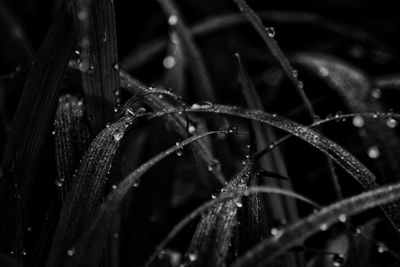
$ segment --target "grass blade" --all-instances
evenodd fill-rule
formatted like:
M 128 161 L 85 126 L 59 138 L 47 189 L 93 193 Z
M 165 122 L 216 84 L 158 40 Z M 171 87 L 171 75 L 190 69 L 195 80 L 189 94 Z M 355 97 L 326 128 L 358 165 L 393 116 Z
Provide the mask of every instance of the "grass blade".
M 193 266 L 223 266 L 225 263 L 233 236 L 234 228 L 237 224 L 237 219 L 238 207 L 242 207 L 241 196 L 215 206 L 204 215 L 197 227 L 188 249 L 186 253 L 187 261 L 186 265 Z M 245 161 L 245 167 L 231 179 L 227 185 L 221 190 L 221 195 L 225 195 L 236 190 L 246 188 L 250 177 L 253 164 L 253 159 Z
M 195 136 L 190 137 L 165 151 L 158 154 L 140 166 L 121 181 L 108 195 L 98 211 L 88 225 L 87 229 L 83 231 L 80 239 L 75 241 L 74 254 L 67 258 L 65 264 L 62 266 L 79 266 L 79 264 L 86 266 L 97 266 L 98 260 L 99 260 L 97 256 L 100 252 L 103 245 L 106 240 L 109 230 L 110 225 L 124 198 L 131 188 L 138 184 L 140 177 L 152 167 L 167 156 L 172 154 L 181 149 L 185 146 L 203 137 L 213 134 L 223 133 L 223 131 L 214 131 Z M 79 225 L 81 228 L 82 224 Z
M 58 175 L 56 183 L 60 191 L 60 197 L 62 201 L 70 186 L 72 178 L 81 158 L 89 143 L 89 131 L 87 123 L 84 116 L 84 109 L 82 101 L 71 95 L 67 94 L 60 97 L 59 100 L 54 126 L 55 124 L 55 153 L 57 165 L 57 171 Z
M 305 53 L 294 56 L 294 62 L 316 74 L 322 79 L 339 95 L 343 98 L 350 111 L 355 113 L 372 112 L 383 112 L 384 109 L 377 98 L 371 97 L 372 85 L 363 73 L 354 67 L 338 59 L 321 54 L 308 54 Z M 400 181 L 400 168 L 397 163 L 400 156 L 400 142 L 394 131 L 388 125 L 390 119 L 386 122 L 369 118 L 357 117 L 357 121 L 353 120 L 353 124 L 357 127 L 363 128 L 367 131 L 368 135 L 361 135 L 369 148 L 374 147 L 379 147 L 381 159 L 374 161 L 383 175 L 386 182 Z
M 346 216 L 357 214 L 372 208 L 392 202 L 397 201 L 400 197 L 400 184 L 393 184 L 395 185 L 384 186 L 338 202 L 323 208 L 317 213 L 311 215 L 287 227 L 276 235 L 263 241 L 253 248 L 240 258 L 232 265 L 233 267 L 246 266 L 266 266 L 278 256 L 292 247 L 299 244 L 316 232 L 320 231 L 336 222 L 345 220 Z
M 86 221 L 90 219 L 94 212 L 98 207 L 99 203 L 104 192 L 104 188 L 112 163 L 114 156 L 127 129 L 133 121 L 133 116 L 127 116 L 110 125 L 98 134 L 89 147 L 79 165 L 79 167 L 73 179 L 62 208 L 60 218 L 54 235 L 47 265 L 50 266 L 64 266 L 63 264 L 69 255 L 74 253 L 73 246 L 76 241 L 82 233 L 82 226 Z M 96 253 L 96 258 L 100 255 Z
M 274 194 L 284 195 L 288 197 L 294 198 L 305 203 L 317 208 L 321 207 L 316 203 L 294 192 L 285 190 L 284 189 L 261 186 L 252 186 L 247 188 L 241 188 L 235 191 L 231 192 L 227 194 L 221 194 L 216 198 L 209 201 L 203 204 L 194 210 L 177 224 L 173 228 L 167 236 L 157 247 L 155 251 L 151 256 L 145 266 L 150 266 L 160 254 L 168 243 L 177 236 L 179 232 L 183 230 L 185 226 L 186 226 L 196 218 L 205 212 L 209 209 L 215 207 L 219 204 L 242 196 L 250 196 L 261 193 Z
M 3 155 L 2 166 L 6 178 L 1 180 L 0 189 L 0 207 L 4 214 L 1 219 L 1 239 L 0 243 L 5 245 L 4 239 L 15 240 L 19 245 L 17 250 L 21 248 L 22 236 L 12 234 L 16 226 L 23 227 L 11 221 L 15 216 L 10 213 L 10 209 L 16 208 L 16 214 L 21 214 L 21 208 L 25 210 L 31 185 L 34 179 L 34 174 L 38 161 L 41 149 L 44 143 L 51 125 L 51 121 L 55 109 L 60 87 L 60 83 L 68 64 L 69 59 L 75 45 L 71 25 L 70 15 L 63 8 L 56 18 L 46 36 L 36 56 L 35 61 L 25 84 L 16 113 L 12 129 Z M 20 200 L 14 199 L 13 193 L 21 196 Z M 19 218 L 19 223 L 24 224 L 25 218 Z
M 168 17 L 168 22 L 170 26 L 175 28 L 178 37 L 182 44 L 187 59 L 190 64 L 192 73 L 194 78 L 198 80 L 198 91 L 197 95 L 198 99 L 215 101 L 216 99 L 215 92 L 204 62 L 200 52 L 195 43 L 189 30 L 185 24 L 181 15 L 173 0 L 157 0 Z
M 280 195 L 267 195 L 265 199 L 265 206 L 266 219 L 269 225 L 273 225 L 277 222 L 292 222 L 299 218 L 296 204 L 293 199 L 285 198 Z M 250 109 L 263 110 L 263 106 L 253 84 L 248 76 L 247 72 L 241 62 L 240 56 L 236 53 L 235 57 L 237 58 L 239 69 L 239 81 L 242 87 L 242 92 L 245 98 L 247 105 Z M 288 173 L 281 153 L 279 149 L 276 149 L 259 160 L 259 166 L 265 169 L 269 169 L 282 175 L 288 177 Z M 257 150 L 261 150 L 269 144 L 276 140 L 275 133 L 265 125 L 252 121 L 251 124 L 256 137 Z M 292 186 L 290 180 L 264 179 L 263 184 L 274 187 L 278 187 L 289 190 L 292 190 Z M 299 266 L 304 265 L 304 260 L 298 255 L 293 254 L 286 257 L 284 265 L 295 266 Z M 248 199 L 256 205 L 257 203 L 257 199 Z M 253 213 L 255 212 L 250 212 L 250 218 Z
M 118 60 L 118 55 L 113 1 L 105 0 L 70 0 L 73 10 L 75 23 L 81 49 L 80 54 L 80 63 L 79 68 L 82 73 L 83 85 L 87 106 L 87 110 L 90 121 L 92 133 L 96 134 L 104 127 L 106 123 L 112 119 L 113 111 L 112 105 L 114 102 L 114 92 L 119 89 Z
M 203 105 L 195 103 L 191 107 L 186 109 L 187 112 L 205 112 L 210 113 L 230 115 L 257 121 L 267 124 L 289 133 L 305 141 L 318 149 L 328 156 L 359 182 L 365 189 L 370 189 L 378 187 L 375 175 L 364 165 L 346 150 L 334 142 L 325 137 L 319 133 L 307 127 L 293 121 L 280 117 L 275 114 L 271 114 L 257 110 L 248 110 L 235 106 L 231 106 L 211 104 Z M 400 221 L 398 208 L 398 204 L 392 204 L 382 208 L 390 221 L 396 229 L 400 229 Z M 152 115 L 155 117 L 164 115 L 167 113 L 173 113 L 178 111 L 176 109 Z

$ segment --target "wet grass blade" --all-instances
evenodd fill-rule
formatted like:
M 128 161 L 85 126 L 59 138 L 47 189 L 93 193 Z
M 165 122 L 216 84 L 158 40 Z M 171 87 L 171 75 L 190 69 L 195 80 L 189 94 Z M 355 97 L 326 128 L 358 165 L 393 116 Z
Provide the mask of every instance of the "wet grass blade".
M 161 6 L 164 12 L 168 17 L 168 22 L 170 26 L 176 29 L 177 36 L 181 42 L 184 49 L 184 52 L 189 63 L 194 79 L 196 79 L 198 83 L 198 90 L 197 95 L 198 99 L 205 100 L 214 101 L 216 100 L 215 91 L 213 87 L 202 56 L 193 39 L 193 38 L 173 0 L 157 0 Z
M 136 94 L 143 95 L 143 102 L 147 105 L 155 112 L 162 112 L 166 110 L 174 109 L 174 106 L 165 99 L 158 96 L 160 95 L 146 94 L 148 87 L 139 81 L 133 79 L 125 73 L 121 71 L 121 81 L 132 88 Z M 225 182 L 225 178 L 221 170 L 219 162 L 213 155 L 212 149 L 204 140 L 198 140 L 190 146 L 196 156 L 197 155 L 209 171 L 213 173 L 217 180 L 222 184 Z M 165 117 L 166 124 L 177 133 L 180 138 L 184 139 L 195 134 L 199 134 L 201 129 L 195 128 L 189 134 L 188 129 L 188 125 L 187 118 L 183 114 L 178 112 Z
M 274 225 L 277 222 L 292 222 L 298 220 L 298 213 L 296 204 L 293 199 L 285 198 L 280 195 L 267 195 L 265 198 L 265 205 L 264 209 L 266 214 L 266 220 L 270 225 Z M 239 72 L 239 81 L 241 85 L 243 94 L 248 107 L 255 110 L 263 110 L 264 108 L 262 103 L 242 63 L 238 54 L 235 55 L 238 62 Z M 259 166 L 265 169 L 269 169 L 282 175 L 288 177 L 288 174 L 283 157 L 279 149 L 275 149 L 275 150 L 261 158 L 259 161 Z M 256 137 L 257 150 L 261 150 L 270 143 L 276 141 L 276 137 L 274 132 L 268 126 L 252 121 L 251 124 Z M 263 183 L 267 186 L 278 187 L 289 190 L 292 190 L 292 186 L 290 180 L 264 179 Z M 297 266 L 304 265 L 304 260 L 298 255 L 292 254 L 286 257 L 284 265 Z M 251 229 L 255 229 L 256 226 L 261 227 L 260 221 L 260 216 L 252 217 L 259 212 L 256 210 L 252 212 L 250 209 L 249 217 L 254 219 L 253 224 L 250 224 Z M 256 196 L 249 199 L 254 206 L 255 207 L 260 206 L 260 200 L 255 199 Z M 247 233 L 244 233 L 245 238 L 247 238 Z M 259 229 L 258 233 L 264 229 Z M 252 209 L 252 205 L 248 208 Z M 258 225 L 254 222 L 258 221 Z
M 323 208 L 320 211 L 292 224 L 279 232 L 278 234 L 263 241 L 246 253 L 233 264 L 232 267 L 247 266 L 265 266 L 272 262 L 277 257 L 292 247 L 299 244 L 312 235 L 317 232 L 326 229 L 335 222 L 341 221 L 345 221 L 347 215 L 354 215 L 375 207 L 397 201 L 400 197 L 400 184 L 393 184 L 395 185 L 384 186 L 338 202 Z
M 55 136 L 55 153 L 57 165 L 57 170 L 58 176 L 55 182 L 59 189 L 61 201 L 63 200 L 67 191 L 70 186 L 73 175 L 89 143 L 89 131 L 86 119 L 84 116 L 84 105 L 82 101 L 71 95 L 67 94 L 60 97 L 56 113 L 55 123 L 54 124 L 55 128 L 54 132 Z
M 305 126 L 285 118 L 277 116 L 276 114 L 271 114 L 257 110 L 249 110 L 234 106 L 219 105 L 213 104 L 202 105 L 195 103 L 191 107 L 186 109 L 187 112 L 205 112 L 209 113 L 230 115 L 257 121 L 270 125 L 289 133 L 305 141 L 318 149 L 328 156 L 354 178 L 366 189 L 371 189 L 379 186 L 376 181 L 375 175 L 364 165 L 346 150 L 334 142 L 315 131 Z M 390 221 L 396 229 L 400 229 L 400 221 L 398 204 L 391 204 L 382 208 Z M 153 115 L 154 117 L 163 116 L 167 113 L 173 113 L 178 111 L 175 109 Z
M 119 89 L 118 60 L 118 54 L 113 1 L 105 0 L 70 0 L 74 15 L 76 30 L 78 34 L 80 50 L 80 63 L 79 68 L 82 73 L 83 86 L 87 105 L 87 110 L 93 134 L 97 134 L 112 118 L 113 112 L 114 92 Z
M 162 252 L 168 243 L 173 239 L 191 222 L 199 216 L 205 213 L 208 209 L 214 208 L 220 204 L 233 199 L 237 199 L 238 197 L 247 196 L 249 197 L 255 194 L 263 193 L 270 194 L 277 194 L 286 196 L 292 198 L 294 198 L 316 208 L 321 208 L 318 204 L 307 198 L 295 193 L 295 192 L 282 189 L 262 186 L 253 186 L 246 188 L 241 188 L 235 191 L 230 192 L 226 194 L 221 194 L 216 198 L 209 201 L 203 204 L 194 210 L 177 224 L 173 228 L 167 236 L 157 247 L 155 251 L 151 256 L 145 265 L 149 267 Z
M 158 154 L 140 166 L 126 177 L 110 192 L 101 206 L 93 218 L 89 220 L 85 231 L 81 231 L 82 236 L 74 242 L 73 252 L 71 256 L 65 258 L 64 266 L 97 266 L 98 260 L 98 256 L 102 249 L 110 230 L 110 225 L 113 220 L 115 215 L 119 209 L 121 203 L 131 188 L 137 186 L 142 175 L 164 158 L 180 150 L 185 146 L 199 139 L 212 134 L 225 133 L 222 131 L 214 131 L 195 136 L 190 137 L 168 149 Z M 80 229 L 84 224 L 79 224 Z M 66 250 L 60 252 L 65 254 Z M 72 243 L 70 248 L 72 248 Z
M 62 207 L 59 221 L 54 234 L 47 264 L 47 266 L 62 266 L 68 256 L 74 253 L 73 246 L 83 232 L 82 226 L 89 220 L 98 207 L 104 193 L 104 189 L 112 163 L 114 156 L 127 129 L 133 121 L 134 117 L 127 116 L 108 126 L 97 135 L 84 155 L 74 176 Z M 99 253 L 95 257 L 102 257 Z
M 337 94 L 343 98 L 350 111 L 355 113 L 372 112 L 382 112 L 385 110 L 379 102 L 380 93 L 378 89 L 373 89 L 378 91 L 373 91 L 372 86 L 366 75 L 356 68 L 336 58 L 321 54 L 309 54 L 303 53 L 295 56 L 294 61 L 302 67 L 316 74 L 330 86 Z M 394 131 L 390 126 L 397 124 L 393 118 L 386 121 L 372 119 L 359 116 L 353 120 L 354 126 L 367 130 L 367 135 L 361 135 L 369 148 L 376 147 L 380 153 L 380 158 L 374 161 L 385 178 L 385 182 L 390 182 L 399 181 L 400 177 L 400 168 L 397 163 L 400 156 L 400 142 Z
M 74 37 L 72 30 L 70 16 L 63 8 L 56 18 L 46 36 L 35 58 L 35 61 L 25 84 L 16 113 L 12 129 L 3 155 L 2 166 L 6 178 L 1 180 L 0 191 L 0 206 L 4 214 L 1 219 L 1 239 L 5 238 L 9 240 L 20 240 L 17 242 L 22 242 L 18 236 L 7 237 L 11 230 L 15 228 L 15 222 L 10 222 L 11 229 L 7 228 L 7 221 L 14 217 L 10 212 L 9 208 L 14 207 L 17 214 L 21 214 L 21 208 L 25 210 L 28 199 L 29 192 L 34 179 L 34 172 L 39 160 L 40 151 L 47 137 L 47 134 L 51 126 L 51 121 L 55 110 L 61 82 L 75 44 Z M 11 204 L 15 201 L 13 193 L 20 195 L 21 199 L 17 205 Z M 19 223 L 24 223 L 21 217 Z M 4 245 L 3 240 L 0 243 Z
M 234 233 L 234 229 L 238 223 L 237 218 L 238 208 L 243 206 L 241 196 L 217 205 L 207 212 L 202 218 L 197 227 L 186 254 L 186 265 L 191 266 L 224 266 L 226 261 Z M 245 167 L 236 175 L 228 183 L 221 191 L 221 195 L 225 195 L 239 189 L 247 188 L 253 165 L 253 159 L 250 159 L 245 162 Z
M 278 196 L 272 196 L 269 200 L 268 211 L 268 218 L 275 222 L 280 221 L 293 221 L 297 219 L 297 209 L 295 203 L 287 200 Z M 242 92 L 248 107 L 254 110 L 265 110 L 255 89 L 255 88 L 241 62 L 239 55 L 235 54 L 238 61 L 239 69 L 239 81 L 242 87 Z M 274 151 L 260 159 L 259 164 L 261 168 L 267 169 L 277 173 L 285 177 L 288 177 L 288 173 L 281 153 L 279 149 L 275 149 Z M 266 147 L 270 143 L 277 141 L 274 132 L 267 126 L 256 122 L 252 122 L 252 127 L 255 133 L 257 146 L 257 150 L 260 150 Z M 290 190 L 292 189 L 290 181 L 273 180 L 269 179 L 264 181 L 267 186 L 279 187 Z

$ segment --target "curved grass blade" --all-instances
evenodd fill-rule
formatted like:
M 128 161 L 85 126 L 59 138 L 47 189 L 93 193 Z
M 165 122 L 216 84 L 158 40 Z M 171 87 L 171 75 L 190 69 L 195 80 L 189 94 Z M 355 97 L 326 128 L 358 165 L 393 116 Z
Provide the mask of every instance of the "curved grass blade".
M 55 123 L 54 124 L 55 128 L 54 132 L 55 136 L 55 153 L 57 165 L 57 171 L 58 175 L 56 183 L 59 189 L 61 200 L 64 200 L 65 195 L 70 186 L 73 175 L 89 143 L 89 131 L 87 123 L 84 116 L 84 110 L 83 101 L 73 96 L 68 94 L 60 97 L 56 113 Z
M 350 153 L 334 142 L 315 131 L 303 125 L 285 118 L 280 117 L 275 114 L 271 114 L 257 110 L 248 110 L 235 106 L 218 105 L 210 103 L 206 105 L 202 105 L 195 103 L 189 108 L 185 109 L 186 112 L 205 112 L 210 113 L 231 115 L 265 123 L 272 126 L 289 133 L 305 141 L 318 149 L 328 156 L 353 177 L 366 189 L 371 189 L 379 186 L 376 181 L 375 175 Z M 400 221 L 398 204 L 391 204 L 382 208 L 390 221 L 396 229 L 400 229 Z M 173 113 L 178 111 L 176 109 L 152 115 L 155 117 L 162 116 L 168 113 Z
M 312 235 L 317 232 L 325 229 L 337 221 L 344 221 L 347 215 L 354 215 L 375 207 L 397 201 L 400 197 L 400 184 L 384 186 L 375 189 L 335 203 L 329 206 L 323 208 L 317 213 L 311 215 L 287 227 L 274 236 L 263 241 L 246 253 L 235 262 L 231 267 L 248 266 L 266 266 L 277 257 L 292 247 L 299 244 Z
M 261 20 L 273 23 L 292 24 L 303 24 L 318 27 L 344 38 L 348 39 L 357 43 L 365 44 L 379 50 L 384 48 L 385 52 L 390 50 L 378 39 L 362 29 L 353 27 L 350 25 L 344 25 L 316 14 L 298 11 L 287 11 L 280 10 L 276 11 L 261 11 L 257 13 Z M 208 18 L 191 27 L 190 31 L 193 37 L 202 37 L 215 32 L 229 28 L 239 26 L 247 23 L 240 14 L 226 14 Z M 157 39 L 143 45 L 128 55 L 123 61 L 123 65 L 130 70 L 138 68 L 146 62 L 154 58 L 154 56 L 161 53 L 165 47 L 167 43 L 164 39 Z M 390 54 L 388 52 L 384 54 Z
M 295 56 L 293 61 L 301 66 L 316 74 L 328 84 L 336 93 L 342 97 L 350 110 L 355 113 L 372 112 L 383 112 L 384 108 L 380 104 L 378 99 L 373 97 L 372 88 L 371 83 L 361 71 L 338 59 L 321 54 L 302 53 Z M 384 173 L 385 182 L 392 182 L 400 180 L 400 167 L 397 162 L 400 157 L 400 141 L 394 132 L 390 127 L 390 123 L 394 119 L 390 119 L 386 122 L 369 118 L 359 117 L 353 120 L 353 124 L 357 127 L 363 128 L 367 131 L 367 135 L 361 135 L 368 147 L 377 147 L 380 151 L 381 160 L 374 161 L 383 175 Z
M 66 258 L 63 266 L 97 266 L 98 260 L 99 260 L 97 256 L 100 252 L 106 239 L 110 229 L 110 225 L 124 198 L 131 188 L 138 184 L 140 177 L 152 167 L 167 156 L 172 154 L 180 150 L 185 146 L 201 138 L 214 134 L 223 133 L 228 133 L 223 131 L 214 131 L 190 137 L 170 148 L 158 154 L 140 166 L 121 181 L 108 195 L 105 200 L 87 226 L 86 230 L 81 232 L 82 236 L 75 243 L 73 248 L 74 253 L 70 257 Z M 64 247 L 64 254 L 66 251 Z
M 157 0 L 168 17 L 168 22 L 170 26 L 176 29 L 177 36 L 181 42 L 187 59 L 190 64 L 192 73 L 194 78 L 198 80 L 198 91 L 197 95 L 198 99 L 216 101 L 215 91 L 213 87 L 203 59 L 199 50 L 196 45 L 189 30 L 185 24 L 181 15 L 173 0 Z
M 285 198 L 280 195 L 267 195 L 264 199 L 264 208 L 267 225 L 273 225 L 277 222 L 292 222 L 298 219 L 298 212 L 296 204 L 293 199 Z M 238 62 L 239 69 L 239 73 L 238 77 L 247 106 L 251 109 L 264 110 L 263 105 L 241 61 L 240 57 L 237 53 L 235 56 Z M 259 160 L 259 166 L 265 169 L 267 168 L 282 175 L 287 177 L 288 174 L 283 157 L 279 149 L 276 149 Z M 251 123 L 255 136 L 258 151 L 267 146 L 267 144 L 276 140 L 275 133 L 265 125 L 252 121 Z M 251 205 L 248 218 L 244 218 L 244 224 L 252 218 L 255 222 L 249 225 L 253 231 L 260 232 L 266 228 L 266 225 L 261 225 L 259 221 L 260 217 L 254 215 L 258 214 L 257 208 L 253 211 Z M 263 183 L 267 186 L 277 187 L 289 190 L 293 190 L 290 180 L 263 179 Z M 300 266 L 304 265 L 304 260 L 300 255 L 294 254 L 290 254 L 285 260 L 284 266 Z M 256 207 L 260 206 L 259 200 L 255 199 L 256 196 L 248 200 Z M 247 231 L 243 235 L 245 240 L 249 237 Z M 255 228 L 260 226 L 260 229 Z
M 73 253 L 73 245 L 82 233 L 82 226 L 92 217 L 94 212 L 98 207 L 104 192 L 104 188 L 112 163 L 114 156 L 127 129 L 134 121 L 134 116 L 127 116 L 108 126 L 97 135 L 84 155 L 74 176 L 62 208 L 59 221 L 54 234 L 47 264 L 47 266 L 62 266 L 69 254 Z
M 113 111 L 112 105 L 114 102 L 114 92 L 119 89 L 118 60 L 118 54 L 113 1 L 105 0 L 70 0 L 74 15 L 74 19 L 79 40 L 80 52 L 80 63 L 79 68 L 82 73 L 83 85 L 88 116 L 91 118 L 90 122 L 92 133 L 95 135 L 104 127 L 106 123 L 112 119 Z
M 193 266 L 221 266 L 225 265 L 226 260 L 234 232 L 234 228 L 237 224 L 237 218 L 238 208 L 243 206 L 241 198 L 240 196 L 217 205 L 211 209 L 203 216 L 196 229 L 186 254 L 187 263 L 184 265 Z M 221 196 L 228 194 L 233 191 L 247 188 L 247 186 L 253 165 L 253 159 L 250 159 L 245 162 L 245 165 L 240 172 L 235 175 L 221 191 Z
M 62 8 L 47 34 L 36 56 L 35 61 L 26 82 L 19 102 L 11 131 L 3 155 L 2 166 L 5 176 L 0 182 L 0 208 L 3 213 L 0 224 L 0 245 L 4 246 L 11 241 L 19 243 L 11 245 L 18 247 L 16 253 L 21 254 L 22 238 L 21 233 L 16 235 L 14 229 L 22 230 L 25 218 L 16 218 L 11 209 L 15 209 L 15 214 L 22 217 L 22 210 L 26 211 L 28 197 L 34 178 L 34 173 L 40 156 L 40 150 L 45 142 L 54 112 L 62 79 L 75 44 L 71 24 L 70 15 Z M 21 199 L 15 199 L 14 194 L 21 196 Z M 14 247 L 6 250 L 16 249 Z
M 275 31 L 272 27 L 265 27 L 261 20 L 253 10 L 248 6 L 244 0 L 232 0 L 238 7 L 242 13 L 255 29 L 262 39 L 267 46 L 269 50 L 287 77 L 296 89 L 300 96 L 307 109 L 309 114 L 313 115 L 313 119 L 316 120 L 315 113 L 303 89 L 303 83 L 297 78 L 297 74 L 291 66 L 289 61 L 274 39 Z
M 121 81 L 130 87 L 137 95 L 143 95 L 143 102 L 147 105 L 155 112 L 162 112 L 166 110 L 174 109 L 174 106 L 165 99 L 158 96 L 160 95 L 146 94 L 148 87 L 140 82 L 132 78 L 124 72 L 121 72 Z M 218 160 L 214 158 L 211 146 L 208 146 L 206 141 L 202 139 L 193 143 L 193 146 L 190 146 L 196 156 L 197 155 L 207 168 L 216 178 L 221 184 L 225 184 L 225 178 L 221 170 L 220 165 Z M 178 112 L 165 117 L 166 124 L 179 135 L 180 138 L 185 139 L 190 136 L 201 133 L 201 127 L 194 128 L 190 133 L 188 130 L 188 123 L 186 118 L 183 114 Z
M 255 194 L 263 193 L 272 194 L 277 194 L 282 195 L 296 199 L 312 206 L 316 208 L 321 208 L 318 204 L 294 192 L 283 189 L 270 187 L 260 186 L 253 186 L 246 188 L 241 188 L 226 194 L 221 194 L 216 198 L 209 201 L 203 204 L 194 210 L 177 224 L 173 228 L 170 232 L 157 247 L 155 251 L 151 256 L 145 265 L 149 267 L 162 252 L 165 247 L 171 240 L 177 236 L 179 232 L 183 230 L 186 226 L 196 218 L 205 212 L 209 209 L 215 207 L 219 204 L 229 200 L 237 198 L 241 196 L 251 196 Z

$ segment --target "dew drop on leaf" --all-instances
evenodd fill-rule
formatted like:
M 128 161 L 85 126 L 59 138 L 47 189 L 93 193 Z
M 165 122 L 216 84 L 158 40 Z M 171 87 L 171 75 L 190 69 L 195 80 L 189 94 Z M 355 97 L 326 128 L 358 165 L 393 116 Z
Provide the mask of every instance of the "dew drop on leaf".
M 237 201 L 236 203 L 235 201 L 235 205 L 239 208 L 243 207 L 243 204 L 241 202 Z
M 168 19 L 168 24 L 171 26 L 173 26 L 177 24 L 178 22 L 178 17 L 175 15 L 171 15 Z
M 382 94 L 382 91 L 378 88 L 376 88 L 371 91 L 371 95 L 372 97 L 377 99 L 381 98 Z
M 190 253 L 188 256 L 189 260 L 192 261 L 192 262 L 197 260 L 197 255 L 193 253 Z
M 389 118 L 386 122 L 387 126 L 390 128 L 395 128 L 397 125 L 397 120 L 393 119 L 394 118 Z
M 166 56 L 168 57 L 164 58 L 163 63 L 164 68 L 168 69 L 172 69 L 175 66 L 176 62 L 175 58 L 172 56 Z
M 339 214 L 338 220 L 343 223 L 345 223 L 347 219 L 346 215 L 345 214 L 341 214 L 340 216 Z
M 266 30 L 269 37 L 274 38 L 276 33 L 275 34 L 275 30 L 274 27 L 266 27 Z
M 338 267 L 340 266 L 344 266 L 345 263 L 345 259 L 343 255 L 341 254 L 334 253 L 336 254 L 332 255 L 332 261 L 333 265 Z
M 353 118 L 352 123 L 355 127 L 359 127 L 359 128 L 364 126 L 364 119 L 360 116 L 358 115 Z
M 320 226 L 320 230 L 322 231 L 326 231 L 328 229 L 328 225 L 324 223 L 325 224 L 321 224 Z
M 377 146 L 372 146 L 368 149 L 367 153 L 370 158 L 375 159 L 380 157 L 380 152 Z
M 385 253 L 387 250 L 387 248 L 385 244 L 380 242 L 377 244 L 378 248 L 378 252 L 381 253 Z
M 68 250 L 67 253 L 68 256 L 73 256 L 75 253 L 75 248 L 72 248 Z

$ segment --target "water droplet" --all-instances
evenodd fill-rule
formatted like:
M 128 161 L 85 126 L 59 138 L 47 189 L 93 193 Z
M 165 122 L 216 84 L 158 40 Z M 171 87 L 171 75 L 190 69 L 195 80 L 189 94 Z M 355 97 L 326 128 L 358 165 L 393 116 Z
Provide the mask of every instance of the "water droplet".
M 56 180 L 55 183 L 57 187 L 62 187 L 63 183 L 59 180 Z
M 117 141 L 117 142 L 121 140 L 124 134 L 124 132 L 122 131 L 117 131 L 113 136 L 115 141 Z
M 75 54 L 78 55 L 80 55 L 80 50 L 75 50 Z
M 325 224 L 321 224 L 320 226 L 320 230 L 322 231 L 326 231 L 328 229 L 328 225 L 324 223 Z
M 81 72 L 86 72 L 88 71 L 90 66 L 89 67 L 89 62 L 87 61 L 83 61 L 79 63 L 78 67 Z
M 192 262 L 197 260 L 197 255 L 193 253 L 190 253 L 188 256 L 189 260 L 192 261 Z
M 176 151 L 176 155 L 179 157 L 181 157 L 183 155 L 183 151 L 180 149 Z
M 353 118 L 352 123 L 355 127 L 359 127 L 359 128 L 364 126 L 364 119 L 360 116 L 358 115 Z
M 120 64 L 116 63 L 113 65 L 113 69 L 117 71 L 118 71 L 120 66 L 118 65 Z
M 345 223 L 347 219 L 347 218 L 345 214 L 341 214 L 338 218 L 339 221 L 343 223 Z
M 374 113 L 372 116 L 372 118 L 376 119 L 376 117 L 377 119 L 379 115 L 378 114 L 378 113 Z
M 112 185 L 112 189 L 114 190 L 117 189 L 117 185 Z
M 139 187 L 140 185 L 140 180 L 138 179 L 134 181 L 133 186 L 134 187 Z
M 274 27 L 266 27 L 266 30 L 269 37 L 274 38 L 276 33 Z
M 379 253 L 383 253 L 387 252 L 388 248 L 387 247 L 384 243 L 379 242 L 377 245 L 378 247 L 378 251 Z
M 27 255 L 27 251 L 24 249 L 22 249 L 21 253 L 24 257 L 25 256 Z
M 85 7 L 84 9 L 80 10 L 77 15 L 78 19 L 82 21 L 87 20 L 88 16 L 88 13 Z
M 118 233 L 114 233 L 113 236 L 114 239 L 118 239 L 119 238 L 119 234 Z
M 271 228 L 270 232 L 272 236 L 277 239 L 281 237 L 282 233 L 282 230 L 281 230 L 277 228 Z
M 321 66 L 319 69 L 319 74 L 321 77 L 325 77 L 329 76 L 329 70 L 325 67 Z
M 336 253 L 332 255 L 332 262 L 334 266 L 343 266 L 345 263 L 345 259 L 343 255 L 342 254 L 338 254 Z
M 55 135 L 56 133 L 56 131 L 52 131 L 52 135 Z
M 373 159 L 379 158 L 380 154 L 380 152 L 377 146 L 373 146 L 369 148 L 367 152 L 368 156 Z
M 197 128 L 193 125 L 191 123 L 188 127 L 188 132 L 191 134 L 195 133 L 196 129 Z
M 159 99 L 163 99 L 165 97 L 161 94 L 159 94 L 158 97 Z
M 68 250 L 67 253 L 68 256 L 73 256 L 75 253 L 75 248 L 72 248 Z
M 237 127 L 233 127 L 229 129 L 228 132 L 229 133 L 237 133 L 238 131 Z
M 386 122 L 387 126 L 390 128 L 395 128 L 397 125 L 397 120 L 393 119 L 394 118 L 389 118 Z
M 104 42 L 108 41 L 107 40 L 107 32 L 104 32 L 102 40 Z
M 216 196 L 215 195 L 211 195 L 212 200 L 213 199 L 216 199 Z
M 292 72 L 294 78 L 297 78 L 298 76 L 298 71 L 295 69 L 293 69 Z
M 191 109 L 195 110 L 202 109 L 206 109 L 214 107 L 212 106 L 214 105 L 210 102 L 206 101 L 207 102 L 201 102 L 192 104 Z
M 372 97 L 377 99 L 381 98 L 382 94 L 382 91 L 378 88 L 376 88 L 371 91 L 371 95 Z
M 33 231 L 32 230 L 32 229 L 29 225 L 27 228 L 28 233 L 29 232 Z
M 171 15 L 168 19 L 168 24 L 171 26 L 173 26 L 177 24 L 178 22 L 178 17 L 175 15 Z
M 171 69 L 175 66 L 176 62 L 175 57 L 171 56 L 166 56 L 168 57 L 164 58 L 163 62 L 163 66 L 167 69 Z
M 235 202 L 235 205 L 239 208 L 243 207 L 243 204 L 240 202 Z

